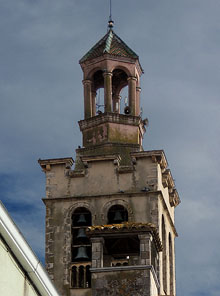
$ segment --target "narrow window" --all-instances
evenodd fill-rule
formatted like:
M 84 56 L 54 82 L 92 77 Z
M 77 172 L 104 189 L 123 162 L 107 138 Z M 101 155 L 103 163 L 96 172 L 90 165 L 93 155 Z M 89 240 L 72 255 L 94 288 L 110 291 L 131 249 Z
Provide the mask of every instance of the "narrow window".
M 162 255 L 163 261 L 162 265 L 163 275 L 163 284 L 164 292 L 167 292 L 167 264 L 166 247 L 166 233 L 164 217 L 162 215 L 162 240 L 163 250 Z
M 86 268 L 86 288 L 90 288 L 91 286 L 91 276 L 90 269 L 90 265 L 87 265 Z
M 169 257 L 170 273 L 170 294 L 173 295 L 174 291 L 174 282 L 173 275 L 174 277 L 173 264 L 173 249 L 171 235 L 169 232 Z
M 84 277 L 84 266 L 80 266 L 79 269 L 79 288 L 84 288 L 84 282 L 85 284 Z
M 78 286 L 77 283 L 77 267 L 75 266 L 72 267 L 71 281 L 71 285 L 74 289 L 75 288 Z

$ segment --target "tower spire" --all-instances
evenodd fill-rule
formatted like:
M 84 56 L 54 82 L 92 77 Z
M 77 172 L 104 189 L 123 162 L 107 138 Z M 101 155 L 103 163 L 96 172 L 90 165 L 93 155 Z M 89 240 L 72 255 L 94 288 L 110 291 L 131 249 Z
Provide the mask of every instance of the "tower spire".
M 110 31 L 112 29 L 114 25 L 114 21 L 112 19 L 112 0 L 108 0 L 110 1 L 110 14 L 109 16 L 108 27 Z

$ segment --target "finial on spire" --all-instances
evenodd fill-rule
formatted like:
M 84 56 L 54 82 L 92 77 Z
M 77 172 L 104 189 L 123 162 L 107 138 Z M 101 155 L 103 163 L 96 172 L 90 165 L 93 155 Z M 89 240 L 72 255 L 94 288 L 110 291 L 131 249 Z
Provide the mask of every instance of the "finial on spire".
M 110 0 L 110 12 L 108 26 L 109 29 L 112 29 L 114 25 L 114 21 L 112 19 L 112 1 Z

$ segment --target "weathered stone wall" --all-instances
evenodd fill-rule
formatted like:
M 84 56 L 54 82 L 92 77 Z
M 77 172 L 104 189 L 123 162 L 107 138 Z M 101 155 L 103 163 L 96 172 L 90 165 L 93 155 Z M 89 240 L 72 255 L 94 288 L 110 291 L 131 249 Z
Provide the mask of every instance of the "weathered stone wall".
M 138 159 L 135 164 L 130 163 L 130 166 L 125 167 L 121 167 L 116 160 L 101 158 L 98 160 L 92 159 L 84 162 L 84 168 L 79 175 L 78 173 L 64 167 L 64 165 L 57 165 L 51 166 L 50 171 L 46 171 L 47 182 L 46 187 L 47 198 L 62 198 L 70 196 L 79 196 L 113 194 L 121 191 L 128 192 L 141 192 L 146 186 L 146 190 L 151 191 L 155 191 L 160 190 L 158 180 L 158 167 L 157 163 L 152 162 L 151 158 L 146 158 Z
M 83 162 L 83 170 L 80 172 L 73 171 L 70 167 L 64 164 L 50 165 L 50 169 L 45 169 L 46 175 L 46 198 L 44 201 L 46 205 L 46 265 L 51 278 L 55 282 L 58 289 L 62 295 L 73 295 L 73 291 L 78 295 L 86 295 L 88 289 L 80 291 L 70 288 L 71 241 L 71 218 L 72 214 L 77 207 L 85 207 L 92 213 L 92 225 L 107 224 L 107 213 L 111 206 L 116 205 L 122 205 L 128 210 L 128 221 L 141 222 L 151 222 L 157 226 L 162 241 L 161 221 L 163 216 L 165 221 L 166 233 L 166 244 L 167 268 L 166 272 L 167 276 L 167 292 L 169 293 L 170 274 L 169 265 L 169 234 L 171 234 L 173 258 L 175 258 L 174 243 L 174 239 L 176 235 L 174 224 L 174 210 L 169 201 L 169 190 L 168 185 L 164 186 L 165 182 L 162 175 L 165 169 L 156 161 L 151 157 L 133 158 L 129 167 L 120 166 L 117 159 L 104 157 L 99 159 L 93 159 L 89 158 Z M 163 282 L 163 258 L 161 253 L 159 256 L 159 264 L 157 272 L 160 278 L 160 283 Z M 175 296 L 175 263 L 173 261 L 173 271 L 174 293 Z M 161 283 L 161 295 L 165 292 Z
M 155 219 L 155 212 L 151 213 L 151 204 L 154 203 L 156 209 L 158 197 L 156 195 L 148 193 L 139 193 L 139 195 L 132 194 L 132 195 L 123 194 L 103 196 L 77 198 L 47 199 L 45 201 L 47 210 L 46 223 L 46 263 L 47 269 L 52 279 L 56 282 L 56 286 L 62 291 L 64 286 L 69 287 L 70 281 L 71 244 L 71 216 L 75 209 L 79 207 L 86 207 L 92 214 L 92 225 L 107 224 L 107 214 L 110 207 L 117 204 L 122 205 L 128 210 L 128 217 L 129 221 L 144 222 L 153 222 Z M 137 198 L 139 202 L 137 203 Z
M 131 269 L 127 268 L 113 268 L 105 269 L 104 272 L 96 272 L 96 269 L 92 270 L 92 296 L 99 296 L 103 295 L 108 296 L 140 296 L 154 296 L 158 295 L 157 287 L 155 290 L 156 284 L 154 281 L 154 277 L 152 276 L 150 268 L 145 267 L 145 268 L 139 270 L 132 267 Z M 151 288 L 153 283 L 153 289 Z

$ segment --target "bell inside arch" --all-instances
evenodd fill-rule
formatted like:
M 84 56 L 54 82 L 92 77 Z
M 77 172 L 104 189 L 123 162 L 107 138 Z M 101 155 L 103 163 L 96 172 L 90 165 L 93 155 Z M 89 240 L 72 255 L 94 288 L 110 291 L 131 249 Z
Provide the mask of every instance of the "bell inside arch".
M 84 246 L 78 248 L 76 257 L 73 259 L 78 260 L 80 259 L 81 260 L 88 260 L 89 258 L 87 254 L 86 247 L 82 247 Z
M 114 216 L 113 221 L 115 223 L 119 223 L 123 222 L 123 218 L 121 212 L 120 211 L 116 211 Z
M 84 214 L 80 214 L 79 218 L 77 222 L 77 223 L 81 224 L 85 224 L 86 222 L 85 215 Z
M 80 228 L 77 235 L 77 239 L 83 239 L 87 238 L 86 234 L 85 233 L 85 229 L 84 228 Z

